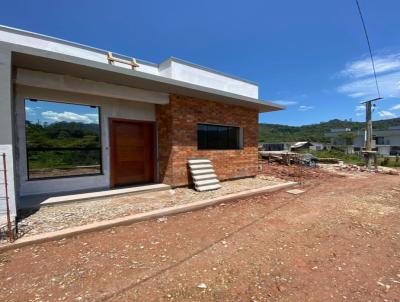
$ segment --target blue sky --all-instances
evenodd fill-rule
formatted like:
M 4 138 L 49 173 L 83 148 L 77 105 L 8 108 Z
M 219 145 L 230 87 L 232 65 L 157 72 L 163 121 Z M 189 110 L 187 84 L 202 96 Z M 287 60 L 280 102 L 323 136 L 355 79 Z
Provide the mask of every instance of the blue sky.
M 48 123 L 50 124 L 56 122 L 78 122 L 88 124 L 94 123 L 99 124 L 99 115 L 97 107 L 92 107 L 85 105 L 79 105 L 64 103 L 43 101 L 41 100 L 35 100 L 25 99 L 25 109 L 26 119 L 31 122 Z
M 354 0 L 323 1 L 319 0 L 241 1 L 173 1 L 74 1 L 24 1 L 14 0 L 4 2 L 0 11 L 0 23 L 89 45 L 158 63 L 170 56 L 173 56 L 257 82 L 260 86 L 260 98 L 289 105 L 286 111 L 263 114 L 259 117 L 261 122 L 297 125 L 316 123 L 334 118 L 360 120 L 364 119 L 362 108 L 358 106 L 360 101 L 376 95 L 373 84 L 366 42 Z M 359 0 L 363 10 L 377 64 L 377 69 L 383 97 L 374 113 L 374 119 L 390 118 L 400 116 L 400 22 L 400 0 Z

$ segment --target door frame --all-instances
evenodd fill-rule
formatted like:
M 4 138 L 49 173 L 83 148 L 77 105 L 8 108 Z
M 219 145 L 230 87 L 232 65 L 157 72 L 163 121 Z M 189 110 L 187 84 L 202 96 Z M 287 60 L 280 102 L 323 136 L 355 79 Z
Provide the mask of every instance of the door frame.
M 108 119 L 109 141 L 109 145 L 110 153 L 109 151 L 110 174 L 110 188 L 115 187 L 115 162 L 114 151 L 115 153 L 114 146 L 115 140 L 113 135 L 114 125 L 117 122 L 136 124 L 145 124 L 153 126 L 152 136 L 153 154 L 152 160 L 153 159 L 151 163 L 153 172 L 153 182 L 157 182 L 157 167 L 156 163 L 157 157 L 157 152 L 158 148 L 156 136 L 157 134 L 157 126 L 156 128 L 157 123 L 155 121 L 133 120 L 134 119 L 116 118 L 110 117 Z

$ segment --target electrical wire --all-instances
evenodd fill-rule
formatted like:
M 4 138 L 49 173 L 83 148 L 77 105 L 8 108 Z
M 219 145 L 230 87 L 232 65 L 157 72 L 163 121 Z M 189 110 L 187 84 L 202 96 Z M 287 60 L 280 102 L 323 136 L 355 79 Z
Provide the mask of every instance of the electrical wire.
M 375 64 L 372 52 L 369 38 L 367 30 L 365 23 L 360 6 L 358 0 L 355 0 L 357 5 L 358 10 L 362 23 L 366 38 L 369 50 L 372 65 L 377 91 L 379 99 L 381 97 L 376 73 Z

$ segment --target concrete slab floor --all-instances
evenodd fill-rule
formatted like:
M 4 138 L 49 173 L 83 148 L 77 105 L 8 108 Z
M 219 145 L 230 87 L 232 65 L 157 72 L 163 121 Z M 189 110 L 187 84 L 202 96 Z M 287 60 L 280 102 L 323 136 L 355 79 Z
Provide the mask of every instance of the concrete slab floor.
M 76 203 L 73 202 L 42 207 L 40 209 L 24 210 L 19 212 L 19 230 L 24 234 L 29 235 L 33 235 L 46 232 L 52 232 L 75 226 L 83 225 L 99 221 L 108 220 L 168 207 L 224 196 L 230 194 L 274 185 L 287 182 L 280 180 L 272 179 L 249 178 L 231 181 L 222 182 L 222 188 L 216 191 L 198 192 L 190 188 L 177 188 L 174 190 L 166 190 L 162 191 L 137 194 L 128 194 L 117 196 L 101 197 Z

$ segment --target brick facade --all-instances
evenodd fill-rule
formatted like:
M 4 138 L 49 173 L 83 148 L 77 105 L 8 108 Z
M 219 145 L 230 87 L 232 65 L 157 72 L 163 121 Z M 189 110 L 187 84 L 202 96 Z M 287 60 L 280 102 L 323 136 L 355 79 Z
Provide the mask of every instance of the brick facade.
M 187 160 L 191 157 L 207 157 L 212 161 L 218 178 L 222 180 L 256 175 L 258 158 L 257 146 L 258 126 L 258 110 L 252 109 L 182 96 L 170 95 L 170 105 L 156 105 L 156 115 L 158 126 L 158 137 L 160 172 L 160 181 L 173 186 L 180 186 L 190 184 L 191 180 L 188 169 Z M 243 128 L 243 149 L 239 150 L 197 150 L 197 123 L 206 123 L 237 126 Z

